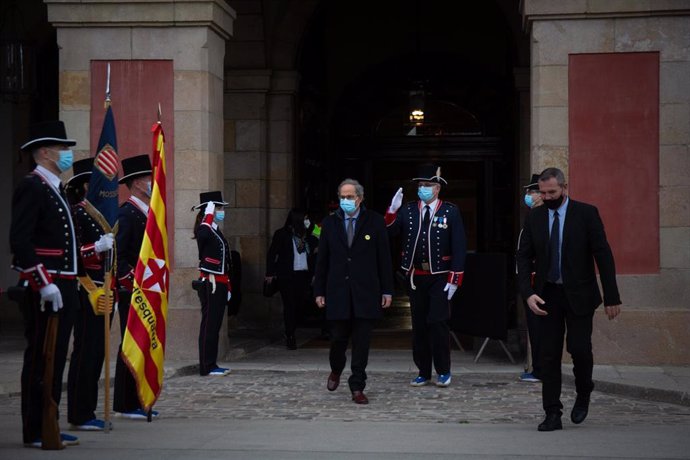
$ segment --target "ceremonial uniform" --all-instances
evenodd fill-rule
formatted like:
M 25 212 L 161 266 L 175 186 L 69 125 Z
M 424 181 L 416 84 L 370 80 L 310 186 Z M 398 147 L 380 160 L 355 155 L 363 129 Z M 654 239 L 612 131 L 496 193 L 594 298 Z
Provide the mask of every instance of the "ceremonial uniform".
M 450 317 L 450 305 L 448 295 L 444 290 L 447 284 L 458 286 L 462 283 L 466 250 L 466 243 L 463 223 L 459 209 L 451 203 L 436 199 L 427 205 L 424 201 L 407 202 L 395 214 L 389 211 L 386 215 L 386 222 L 391 236 L 402 235 L 401 267 L 407 274 L 407 286 L 411 307 L 413 331 L 413 359 L 419 370 L 419 375 L 426 382 L 431 378 L 432 362 L 438 375 L 450 376 L 450 333 L 447 321 Z M 415 180 L 434 181 L 426 176 Z
M 218 226 L 214 221 L 214 214 L 212 209 L 210 213 L 205 214 L 195 233 L 199 255 L 200 285 L 197 291 L 201 305 L 202 316 L 198 338 L 199 354 L 199 369 L 200 375 L 225 375 L 227 370 L 217 365 L 219 335 L 227 303 L 230 299 L 232 289 L 229 276 L 231 271 L 231 257 L 229 245 Z M 200 194 L 201 204 L 195 208 L 200 209 L 212 201 L 219 208 L 227 205 L 222 199 L 220 192 L 207 192 Z
M 96 252 L 96 244 L 106 232 L 102 227 L 87 209 L 94 209 L 85 201 L 81 201 L 72 207 L 81 264 L 80 277 L 84 281 L 79 290 L 80 307 L 74 320 L 74 338 L 68 376 L 68 420 L 71 425 L 81 427 L 96 420 L 95 410 L 98 402 L 98 385 L 104 361 L 104 315 L 95 315 L 89 295 L 89 291 L 103 286 L 105 270 L 103 253 Z M 76 188 L 82 188 L 84 183 L 90 177 L 94 159 L 90 158 L 74 163 L 74 175 L 68 184 Z M 98 425 L 89 425 L 88 429 L 100 429 Z
M 118 217 L 118 230 L 116 236 L 117 262 L 117 273 L 119 292 L 118 310 L 120 322 L 121 339 L 123 340 L 127 325 L 134 279 L 134 274 L 145 232 L 149 206 L 133 195 L 120 206 Z M 113 411 L 125 414 L 133 413 L 139 411 L 141 407 L 136 388 L 136 383 L 129 369 L 122 358 L 122 342 L 118 351 L 115 376 L 113 398 Z M 148 155 L 139 155 L 122 161 L 124 175 L 118 182 L 124 183 L 129 179 L 144 176 L 150 176 L 152 171 Z
M 10 245 L 13 257 L 12 268 L 20 272 L 20 282 L 27 288 L 20 306 L 24 318 L 25 334 L 27 341 L 21 377 L 23 438 L 25 444 L 40 443 L 42 435 L 44 352 L 44 344 L 49 315 L 57 315 L 59 320 L 55 347 L 52 392 L 52 399 L 59 404 L 62 388 L 62 377 L 66 360 L 74 312 L 78 304 L 76 275 L 77 271 L 77 246 L 74 227 L 69 208 L 58 176 L 40 165 L 20 181 L 13 195 L 10 234 Z M 22 150 L 27 151 L 47 145 L 75 145 L 75 141 L 67 139 L 61 122 L 51 122 L 33 126 L 33 140 L 23 145 Z M 57 287 L 63 303 L 60 310 L 54 301 L 45 303 L 45 311 L 41 311 L 41 289 L 52 285 Z

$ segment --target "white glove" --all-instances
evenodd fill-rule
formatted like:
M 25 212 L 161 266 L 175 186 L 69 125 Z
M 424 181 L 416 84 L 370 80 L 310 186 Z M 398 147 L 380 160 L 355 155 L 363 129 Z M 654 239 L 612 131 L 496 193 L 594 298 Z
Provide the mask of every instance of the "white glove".
M 231 291 L 228 291 L 227 294 L 227 301 L 229 302 L 231 299 L 232 295 Z
M 448 297 L 447 295 L 448 300 L 451 300 L 458 287 L 457 285 L 451 283 L 447 283 L 444 289 L 444 292 L 448 292 Z
M 63 307 L 63 303 L 60 290 L 53 282 L 41 288 L 40 291 L 41 298 L 40 303 L 40 309 L 42 312 L 45 311 L 45 302 L 51 302 L 53 311 L 56 312 Z
M 204 213 L 205 215 L 210 214 L 214 214 L 215 208 L 215 203 L 211 201 L 209 202 L 208 202 L 205 208 Z
M 400 187 L 392 199 L 391 204 L 389 210 L 390 213 L 396 213 L 401 206 L 402 206 L 403 194 L 403 189 L 404 188 Z
M 113 243 L 114 237 L 112 233 L 108 233 L 101 236 L 95 243 L 95 248 L 96 252 L 101 253 L 113 249 Z

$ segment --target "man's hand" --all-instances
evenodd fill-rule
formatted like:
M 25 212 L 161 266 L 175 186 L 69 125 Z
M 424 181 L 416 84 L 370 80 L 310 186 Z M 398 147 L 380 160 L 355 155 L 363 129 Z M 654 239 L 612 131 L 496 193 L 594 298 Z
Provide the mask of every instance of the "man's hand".
M 232 294 L 230 290 L 228 290 L 227 295 L 227 302 L 229 302 L 231 300 L 232 296 Z
M 605 312 L 609 320 L 613 319 L 619 315 L 621 311 L 621 305 L 619 304 L 617 305 L 605 306 Z
M 315 299 L 316 304 L 318 308 L 324 308 L 326 304 L 324 296 L 317 296 Z
M 45 311 L 45 302 L 51 302 L 53 311 L 57 312 L 63 307 L 63 303 L 60 290 L 54 283 L 50 283 L 40 289 L 41 300 L 40 301 L 40 309 L 42 312 Z
M 208 202 L 205 208 L 204 213 L 205 215 L 210 214 L 214 214 L 215 208 L 215 203 L 211 201 L 209 202 Z
M 545 316 L 549 314 L 546 311 L 539 308 L 539 305 L 544 305 L 545 301 L 537 295 L 533 294 L 527 299 L 527 303 L 529 307 L 535 314 L 541 316 Z
M 101 253 L 113 249 L 113 243 L 114 237 L 112 233 L 106 233 L 99 238 L 94 244 L 96 252 Z
M 447 297 L 449 301 L 450 300 L 451 300 L 458 287 L 457 285 L 450 283 L 446 283 L 446 285 L 443 291 L 448 293 Z
M 392 199 L 391 204 L 389 208 L 389 212 L 392 213 L 396 213 L 401 206 L 402 206 L 403 194 L 403 189 L 404 188 L 400 187 Z
M 384 294 L 383 296 L 382 294 L 381 306 L 385 309 L 390 307 L 392 303 L 392 296 L 390 295 Z

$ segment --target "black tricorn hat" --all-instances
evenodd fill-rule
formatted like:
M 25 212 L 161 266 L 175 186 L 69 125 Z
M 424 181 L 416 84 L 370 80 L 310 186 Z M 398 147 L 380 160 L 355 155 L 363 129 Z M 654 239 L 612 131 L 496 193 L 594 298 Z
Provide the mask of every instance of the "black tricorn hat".
M 447 186 L 447 181 L 441 177 L 441 167 L 431 164 L 424 164 L 419 167 L 417 176 L 412 179 L 413 181 L 417 181 L 434 182 L 440 184 L 446 184 Z
M 223 200 L 221 191 L 211 191 L 209 192 L 204 192 L 200 193 L 200 203 L 192 208 L 191 210 L 200 209 L 206 206 L 208 202 L 213 202 L 217 206 L 221 206 L 225 207 L 229 204 Z
M 74 187 L 77 187 L 82 184 L 86 181 L 90 179 L 92 172 L 94 162 L 94 158 L 84 158 L 86 159 L 79 160 L 73 163 L 72 167 L 73 169 L 73 176 L 66 181 L 65 185 L 70 185 Z
M 525 187 L 526 191 L 539 190 L 539 186 L 538 183 L 540 175 L 538 174 L 532 174 L 530 181 L 527 185 L 523 187 L 524 189 Z
M 135 178 L 152 174 L 152 168 L 148 153 L 127 158 L 122 160 L 123 176 L 118 182 L 122 184 L 130 180 Z
M 47 121 L 34 124 L 29 126 L 29 140 L 21 146 L 21 151 L 27 151 L 45 145 L 63 145 L 72 146 L 76 145 L 76 141 L 72 139 L 67 138 L 65 127 L 62 121 L 57 120 L 55 121 Z

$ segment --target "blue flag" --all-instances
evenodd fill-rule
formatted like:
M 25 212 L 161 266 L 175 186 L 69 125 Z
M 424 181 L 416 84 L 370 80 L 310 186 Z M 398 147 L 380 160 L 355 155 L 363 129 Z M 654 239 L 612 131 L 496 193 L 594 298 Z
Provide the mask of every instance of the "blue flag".
M 117 145 L 114 118 L 111 107 L 108 106 L 104 120 L 101 134 L 99 140 L 92 173 L 86 198 L 102 215 L 111 227 L 115 225 L 118 215 L 118 176 L 119 160 L 117 152 Z

